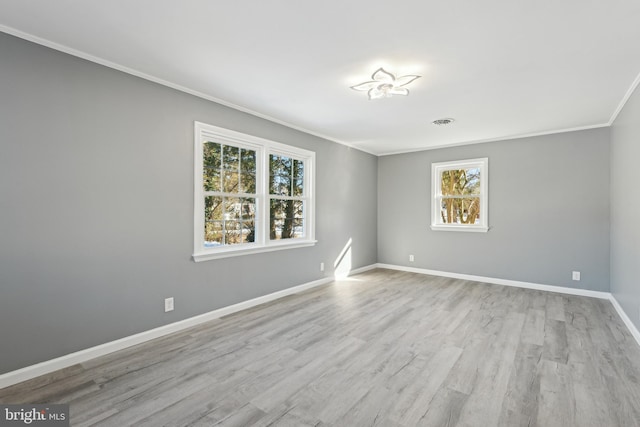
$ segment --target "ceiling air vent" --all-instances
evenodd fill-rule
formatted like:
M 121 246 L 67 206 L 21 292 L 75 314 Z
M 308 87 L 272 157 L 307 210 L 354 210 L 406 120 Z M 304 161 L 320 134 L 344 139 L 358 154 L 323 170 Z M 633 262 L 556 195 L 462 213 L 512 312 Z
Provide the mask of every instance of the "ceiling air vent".
M 441 118 L 443 119 L 438 119 L 433 121 L 432 124 L 439 126 L 443 126 L 448 125 L 455 121 L 453 118 Z

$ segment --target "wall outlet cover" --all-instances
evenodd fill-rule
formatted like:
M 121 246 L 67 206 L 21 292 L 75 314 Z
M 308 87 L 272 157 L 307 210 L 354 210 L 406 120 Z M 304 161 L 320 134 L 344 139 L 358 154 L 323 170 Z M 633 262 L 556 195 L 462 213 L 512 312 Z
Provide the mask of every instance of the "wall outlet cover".
M 174 309 L 174 298 L 172 297 L 165 299 L 165 312 L 173 311 Z

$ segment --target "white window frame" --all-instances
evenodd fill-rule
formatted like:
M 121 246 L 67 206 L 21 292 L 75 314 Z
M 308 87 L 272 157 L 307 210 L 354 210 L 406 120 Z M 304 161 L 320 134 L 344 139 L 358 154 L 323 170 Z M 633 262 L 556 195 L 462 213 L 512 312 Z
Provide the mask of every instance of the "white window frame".
M 432 163 L 431 209 L 431 229 L 437 231 L 487 232 L 489 230 L 488 213 L 488 158 L 477 158 L 473 159 Z M 441 212 L 441 180 L 442 172 L 449 170 L 460 169 L 468 169 L 471 168 L 480 168 L 480 224 L 448 224 L 442 223 L 440 216 Z
M 199 122 L 195 122 L 194 129 L 194 245 L 193 258 L 196 262 L 257 253 L 311 246 L 315 245 L 315 174 L 315 152 Z M 256 154 L 256 200 L 255 237 L 254 242 L 208 248 L 204 246 L 204 207 L 205 193 L 203 183 L 203 143 L 209 141 L 255 150 Z M 269 158 L 270 154 L 284 155 L 304 162 L 303 198 L 305 202 L 304 229 L 304 237 L 288 239 L 273 240 L 269 238 Z

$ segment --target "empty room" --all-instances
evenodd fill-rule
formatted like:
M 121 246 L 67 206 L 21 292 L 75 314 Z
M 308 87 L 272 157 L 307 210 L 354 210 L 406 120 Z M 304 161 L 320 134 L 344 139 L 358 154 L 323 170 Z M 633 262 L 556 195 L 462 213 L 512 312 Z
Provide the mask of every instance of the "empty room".
M 479 426 L 640 426 L 640 165 L 640 3 L 633 1 L 408 1 L 394 4 L 380 1 L 149 1 L 0 0 L 0 426 Z

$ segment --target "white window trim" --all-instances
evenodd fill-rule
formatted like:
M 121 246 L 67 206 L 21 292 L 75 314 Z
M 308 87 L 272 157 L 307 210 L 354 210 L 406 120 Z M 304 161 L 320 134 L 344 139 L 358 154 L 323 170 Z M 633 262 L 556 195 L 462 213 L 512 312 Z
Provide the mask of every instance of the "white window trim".
M 431 229 L 437 231 L 487 232 L 489 230 L 488 219 L 488 202 L 489 198 L 488 189 L 488 158 L 472 159 L 446 162 L 432 163 L 431 208 Z M 466 168 L 479 168 L 481 176 L 480 185 L 480 224 L 469 225 L 465 224 L 439 224 L 440 206 L 438 202 L 441 193 L 440 178 L 443 171 L 454 169 L 464 169 Z
M 312 246 L 316 244 L 315 235 L 315 152 L 199 122 L 195 122 L 194 132 L 194 245 L 193 258 L 195 262 L 266 252 Z M 203 144 L 205 140 L 226 143 L 256 150 L 256 226 L 255 242 L 238 245 L 224 246 L 209 248 L 204 248 L 204 200 L 203 177 Z M 269 196 L 267 175 L 269 166 L 269 154 L 281 154 L 305 161 L 304 186 L 304 198 L 307 203 L 305 213 L 305 238 L 300 238 L 270 241 L 267 233 L 269 212 L 268 203 Z

